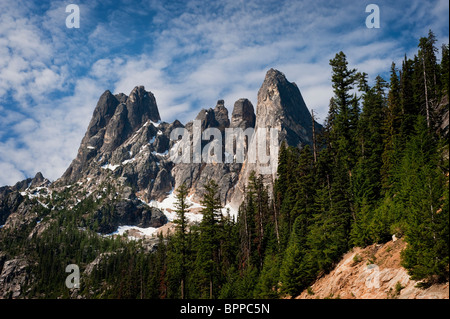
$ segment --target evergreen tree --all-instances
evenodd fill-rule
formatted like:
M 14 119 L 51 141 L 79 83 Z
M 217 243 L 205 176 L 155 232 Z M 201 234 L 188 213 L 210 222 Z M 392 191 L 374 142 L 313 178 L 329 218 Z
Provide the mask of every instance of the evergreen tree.
M 296 184 L 296 175 L 291 173 L 293 167 L 297 167 L 300 153 L 298 148 L 290 146 L 280 152 L 280 158 L 282 161 L 281 167 L 282 173 L 285 168 L 287 170 L 287 174 L 281 174 L 277 179 L 275 186 L 277 200 L 281 200 L 279 208 L 279 223 L 278 221 L 281 250 L 285 249 L 288 243 L 291 231 L 296 217 L 294 209 L 296 202 L 297 193 Z
M 218 294 L 218 290 L 221 280 L 219 270 L 219 254 L 220 242 L 219 237 L 220 235 L 219 222 L 222 218 L 222 214 L 221 211 L 222 207 L 218 191 L 218 186 L 214 180 L 210 180 L 205 186 L 205 193 L 201 201 L 201 205 L 204 207 L 201 211 L 203 217 L 199 227 L 200 237 L 198 256 L 198 267 L 200 271 L 200 275 L 203 280 L 201 290 L 202 296 L 206 297 L 207 296 L 211 299 L 215 298 Z
M 359 123 L 359 144 L 360 152 L 358 162 L 354 170 L 352 199 L 354 210 L 354 216 L 351 237 L 352 245 L 363 246 L 372 243 L 367 230 L 369 226 L 371 218 L 369 215 L 380 198 L 381 192 L 381 176 L 383 145 L 382 141 L 383 131 L 383 117 L 385 110 L 385 104 L 384 89 L 386 85 L 384 80 L 378 76 L 374 87 L 367 90 L 363 95 L 363 108 Z
M 395 63 L 392 63 L 388 97 L 387 104 L 383 120 L 383 142 L 384 146 L 382 158 L 383 162 L 381 173 L 381 181 L 383 190 L 386 191 L 389 189 L 392 182 L 390 178 L 395 161 L 395 157 L 394 150 L 398 150 L 400 146 L 400 131 L 402 119 L 400 87 L 400 83 L 396 68 Z
M 276 299 L 278 296 L 278 289 L 280 268 L 280 264 L 278 256 L 271 254 L 267 254 L 264 261 L 264 264 L 254 291 L 254 298 L 261 299 Z
M 331 137 L 335 139 L 333 148 L 337 157 L 341 158 L 347 172 L 351 174 L 351 169 L 356 161 L 356 157 L 354 145 L 356 145 L 357 131 L 357 126 L 359 115 L 359 103 L 356 94 L 351 93 L 358 80 L 361 79 L 361 75 L 356 72 L 356 69 L 348 69 L 348 63 L 345 55 L 342 51 L 335 55 L 335 59 L 329 60 L 332 67 L 332 85 L 334 93 L 333 103 L 335 103 L 335 111 L 333 108 L 333 119 L 331 123 L 334 133 Z
M 187 233 L 188 221 L 186 215 L 189 211 L 190 206 L 187 202 L 188 189 L 184 183 L 177 190 L 175 206 L 175 212 L 177 216 L 174 222 L 176 229 L 175 233 L 170 240 L 171 247 L 168 251 L 169 266 L 168 269 L 168 278 L 171 283 L 171 287 L 170 291 L 174 293 L 175 296 L 185 300 L 186 294 L 187 260 L 187 258 L 189 251 Z
M 285 293 L 292 295 L 296 295 L 300 293 L 303 288 L 307 285 L 312 278 L 310 276 L 310 270 L 304 259 L 308 252 L 307 237 L 309 232 L 307 216 L 303 215 L 299 215 L 295 221 L 289 244 L 285 252 L 282 266 L 280 272 L 280 278 L 282 282 L 282 288 Z
M 438 89 L 439 85 L 438 80 L 438 72 L 436 54 L 438 50 L 435 45 L 437 40 L 433 32 L 430 29 L 428 37 L 422 37 L 419 42 L 419 47 L 418 58 L 416 62 L 416 68 L 421 74 L 417 76 L 420 80 L 417 81 L 418 85 L 423 91 L 424 101 L 420 103 L 422 110 L 422 114 L 426 115 L 427 125 L 428 128 L 433 127 L 433 107 L 438 101 Z
M 398 194 L 398 199 L 403 204 L 405 211 L 410 212 L 405 217 L 407 222 L 406 233 L 407 248 L 402 252 L 403 264 L 409 271 L 413 279 L 419 280 L 424 278 L 430 280 L 434 278 L 448 281 L 449 248 L 448 213 L 448 179 L 438 165 L 438 154 L 436 144 L 428 132 L 426 119 L 420 116 L 416 128 L 416 134 L 407 145 L 400 172 L 402 176 L 400 188 Z
M 402 118 L 400 132 L 400 136 L 402 144 L 406 143 L 409 137 L 414 131 L 414 125 L 416 117 L 419 112 L 416 101 L 417 100 L 414 87 L 415 80 L 414 79 L 414 60 L 408 59 L 407 59 L 406 55 L 402 63 L 402 70 L 400 76 L 400 94 L 402 110 Z

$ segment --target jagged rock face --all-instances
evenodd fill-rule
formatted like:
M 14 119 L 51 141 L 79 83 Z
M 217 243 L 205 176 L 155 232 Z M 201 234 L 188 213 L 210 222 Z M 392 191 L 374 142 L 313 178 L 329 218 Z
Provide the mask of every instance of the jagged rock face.
M 14 298 L 18 298 L 21 294 L 24 286 L 27 282 L 29 277 L 27 273 L 28 263 L 25 259 L 18 258 L 4 262 L 3 266 L 0 273 L 0 299 Z
M 258 131 L 262 132 L 264 128 L 267 132 L 267 139 L 270 138 L 270 130 L 275 129 L 277 133 L 276 137 L 266 143 L 266 155 L 271 159 L 266 163 L 261 163 L 259 157 L 256 158 L 256 162 L 252 163 L 247 160 L 245 161 L 230 204 L 235 208 L 238 208 L 243 199 L 244 190 L 251 172 L 254 171 L 258 174 L 263 175 L 263 180 L 266 186 L 270 186 L 274 181 L 276 177 L 276 171 L 278 164 L 278 154 L 277 150 L 282 141 L 286 141 L 288 145 L 295 146 L 300 146 L 312 143 L 312 118 L 307 108 L 299 89 L 296 84 L 288 81 L 283 73 L 274 69 L 270 69 L 267 73 L 264 81 L 258 93 L 258 97 L 255 124 L 255 133 L 250 144 L 254 142 Z M 315 123 L 316 129 L 320 130 L 322 125 Z
M 201 121 L 201 129 L 203 130 L 209 128 L 217 128 L 223 132 L 225 128 L 230 127 L 230 121 L 228 115 L 228 111 L 224 104 L 224 100 L 219 100 L 217 103 L 215 108 L 203 109 L 200 111 L 195 120 Z
M 111 222 L 100 225 L 98 232 L 105 234 L 111 233 L 117 230 L 118 226 L 131 225 L 144 228 L 151 227 L 157 228 L 162 226 L 167 223 L 167 217 L 158 209 L 152 207 L 150 208 L 145 205 L 140 201 L 136 199 L 130 200 L 122 200 L 118 201 L 113 204 L 114 213 L 114 217 Z M 101 221 L 105 213 L 103 208 L 102 208 L 95 212 L 93 218 Z
M 228 115 L 228 111 L 225 107 L 224 104 L 224 100 L 219 100 L 214 110 L 214 112 L 215 118 L 218 124 L 218 129 L 222 131 L 230 126 L 230 121 Z
M 0 225 L 4 225 L 5 224 L 7 219 L 11 214 L 12 212 L 16 212 L 20 204 L 22 203 L 23 199 L 19 192 L 9 192 L 9 193 L 2 196 L 0 196 Z
M 232 128 L 241 128 L 245 130 L 249 127 L 255 127 L 256 117 L 252 103 L 247 99 L 240 99 L 235 102 L 232 114 L 230 126 Z
M 201 132 L 209 128 L 216 128 L 221 132 L 222 140 L 222 162 L 216 163 L 179 163 L 174 166 L 171 172 L 174 180 L 174 188 L 176 189 L 184 183 L 187 187 L 191 189 L 191 193 L 194 201 L 200 201 L 204 193 L 204 185 L 212 178 L 216 181 L 219 186 L 218 191 L 221 199 L 224 204 L 230 199 L 233 192 L 233 186 L 237 183 L 242 165 L 241 163 L 224 163 L 225 153 L 224 154 L 225 140 L 225 129 L 231 127 L 228 115 L 228 111 L 223 100 L 219 100 L 214 108 L 202 109 L 197 116 L 195 120 L 200 121 L 200 126 Z M 189 132 L 193 138 L 193 122 L 188 122 L 185 127 Z M 209 140 L 201 140 L 202 150 L 209 142 Z M 193 139 L 189 144 L 193 151 Z
M 274 69 L 270 69 L 267 73 L 264 81 L 258 93 L 258 102 L 256 118 L 256 127 L 277 127 L 280 131 L 280 140 L 286 140 L 289 145 L 312 144 L 312 118 L 310 113 L 296 84 L 288 81 L 283 73 Z M 316 123 L 317 127 L 321 125 Z
M 100 98 L 95 109 L 86 133 L 82 141 L 76 158 L 65 172 L 60 180 L 61 184 L 70 184 L 77 181 L 85 174 L 89 167 L 91 160 L 99 155 L 109 155 L 127 140 L 131 134 L 140 128 L 148 121 L 156 122 L 160 121 L 160 117 L 155 98 L 151 92 L 146 92 L 143 86 L 139 86 L 134 88 L 128 97 L 124 93 L 114 95 L 109 91 L 105 91 Z
M 34 178 L 29 178 L 19 182 L 12 186 L 0 187 L 0 225 L 5 225 L 4 228 L 13 228 L 30 219 L 34 218 L 34 216 L 29 216 L 30 208 L 24 196 L 21 195 L 22 192 L 28 189 L 40 187 L 46 187 L 50 184 L 49 180 L 43 177 L 42 173 L 38 172 Z
M 155 122 L 157 122 L 161 120 L 159 113 L 154 95 L 150 92 L 147 92 L 143 86 L 139 86 L 134 88 L 126 101 L 126 107 L 128 111 L 128 121 L 133 131 L 140 127 L 144 123 L 148 120 Z
M 80 145 L 77 156 L 60 179 L 55 182 L 55 186 L 63 186 L 68 185 L 89 179 L 87 188 L 95 182 L 105 180 L 110 175 L 122 185 L 132 185 L 136 193 L 140 193 L 140 198 L 146 201 L 164 199 L 174 186 L 174 180 L 171 174 L 173 164 L 169 159 L 168 153 L 174 142 L 170 140 L 170 133 L 176 128 L 184 126 L 177 120 L 172 123 L 161 123 L 159 113 L 154 95 L 142 86 L 138 86 L 133 89 L 129 96 L 122 93 L 114 95 L 108 91 L 102 94 L 95 109 L 86 133 Z
M 172 189 L 177 189 L 183 182 L 190 188 L 195 200 L 200 200 L 204 190 L 203 185 L 213 177 L 219 184 L 219 193 L 224 204 L 233 198 L 237 207 L 242 197 L 236 195 L 236 185 L 241 196 L 251 170 L 261 173 L 258 163 L 225 163 L 225 128 L 240 128 L 244 130 L 248 128 L 276 128 L 279 133 L 279 141 L 286 140 L 289 145 L 311 144 L 312 120 L 297 86 L 289 82 L 281 72 L 270 69 L 258 93 L 258 105 L 256 115 L 252 103 L 247 99 L 241 99 L 235 102 L 230 121 L 228 111 L 223 100 L 219 100 L 214 108 L 202 109 L 195 119 L 201 123 L 201 132 L 209 128 L 218 128 L 222 135 L 222 163 L 174 163 L 169 160 L 168 151 L 175 143 L 169 139 L 173 129 L 184 126 L 179 122 L 154 124 L 161 119 L 153 93 L 146 91 L 143 86 L 135 87 L 128 97 L 122 93 L 114 95 L 107 90 L 100 98 L 85 136 L 82 141 L 76 158 L 59 181 L 60 185 L 68 185 L 90 176 L 101 179 L 110 172 L 122 182 L 133 185 L 141 198 L 147 201 L 164 199 Z M 193 135 L 193 122 L 188 122 L 184 128 Z M 271 154 L 275 172 L 278 154 Z M 202 149 L 211 141 L 202 139 L 201 143 Z M 276 177 L 272 174 L 268 179 L 268 183 Z M 193 149 L 193 142 L 191 137 L 191 149 Z M 249 147 L 247 139 L 245 147 Z
M 129 95 L 122 93 L 113 95 L 110 91 L 105 91 L 100 97 L 78 151 L 77 155 L 61 178 L 52 184 L 39 173 L 13 186 L 0 188 L 0 233 L 25 228 L 24 238 L 32 239 L 41 236 L 54 223 L 53 214 L 74 209 L 76 205 L 91 204 L 85 213 L 83 205 L 83 222 L 92 230 L 105 234 L 115 232 L 119 226 L 158 227 L 170 227 L 166 214 L 153 206 L 152 200 L 160 201 L 184 183 L 190 189 L 191 201 L 200 202 L 205 191 L 204 187 L 212 178 L 216 181 L 222 204 L 229 204 L 237 210 L 242 201 L 245 188 L 252 169 L 261 174 L 260 162 L 252 163 L 247 159 L 242 163 L 233 160 L 235 154 L 228 154 L 225 140 L 227 129 L 240 129 L 248 131 L 274 128 L 279 131 L 279 137 L 272 143 L 277 145 L 283 140 L 294 146 L 311 143 L 311 133 L 312 120 L 297 86 L 289 82 L 281 72 L 270 69 L 258 94 L 257 111 L 248 99 L 240 99 L 234 103 L 231 118 L 223 100 L 218 100 L 215 107 L 201 110 L 196 118 L 200 123 L 200 132 L 213 127 L 222 138 L 222 145 L 217 145 L 222 152 L 222 161 L 203 162 L 176 163 L 170 156 L 172 147 L 181 141 L 171 140 L 171 133 L 176 129 L 184 128 L 190 134 L 190 138 L 182 142 L 190 145 L 192 152 L 194 141 L 193 134 L 198 122 L 188 122 L 185 126 L 177 120 L 172 123 L 161 122 L 155 97 L 142 86 L 135 87 Z M 20 256 L 2 256 L 0 251 L 0 296 L 20 297 L 22 288 L 30 278 L 27 274 L 28 261 Z M 270 153 L 272 169 L 265 179 L 266 185 L 272 183 L 275 177 L 278 153 Z M 243 139 L 244 148 L 250 147 L 254 134 Z M 202 148 L 211 144 L 211 140 L 200 140 Z

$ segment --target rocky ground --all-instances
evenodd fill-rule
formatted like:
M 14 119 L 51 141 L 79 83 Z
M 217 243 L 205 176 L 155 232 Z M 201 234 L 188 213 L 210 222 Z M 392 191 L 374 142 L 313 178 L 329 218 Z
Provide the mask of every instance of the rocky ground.
M 330 298 L 355 299 L 449 299 L 449 283 L 435 284 L 425 289 L 416 287 L 418 282 L 411 279 L 406 270 L 401 265 L 401 251 L 406 247 L 406 242 L 402 239 L 395 239 L 385 244 L 375 244 L 365 248 L 355 248 L 344 256 L 335 268 L 330 273 L 323 276 L 319 279 L 309 288 L 302 293 L 296 299 L 319 299 Z

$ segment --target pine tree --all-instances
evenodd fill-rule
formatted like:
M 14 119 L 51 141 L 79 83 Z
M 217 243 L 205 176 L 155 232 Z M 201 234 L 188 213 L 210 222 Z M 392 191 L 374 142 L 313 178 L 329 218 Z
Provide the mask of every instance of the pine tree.
M 274 299 L 278 298 L 278 290 L 280 267 L 280 263 L 277 255 L 267 254 L 264 261 L 264 265 L 261 272 L 256 285 L 253 297 L 257 299 Z
M 416 102 L 417 98 L 415 92 L 418 91 L 414 89 L 414 83 L 416 82 L 414 79 L 414 66 L 415 64 L 413 60 L 409 59 L 405 55 L 405 57 L 402 63 L 402 70 L 400 76 L 400 94 L 402 110 L 402 118 L 400 132 L 401 145 L 405 144 L 409 137 L 414 131 L 414 126 L 417 114 L 419 114 L 419 109 Z
M 436 53 L 438 51 L 435 45 L 437 40 L 433 32 L 430 29 L 428 37 L 422 37 L 419 42 L 419 47 L 418 58 L 416 68 L 421 71 L 422 79 L 418 82 L 423 89 L 424 97 L 424 102 L 421 106 L 426 117 L 427 123 L 427 127 L 430 129 L 433 125 L 433 106 L 437 103 L 438 95 L 438 75 Z
M 176 219 L 173 221 L 175 225 L 176 229 L 170 240 L 170 247 L 168 250 L 168 278 L 171 283 L 171 289 L 170 290 L 173 295 L 185 300 L 186 294 L 187 261 L 188 250 L 187 225 L 188 222 L 186 215 L 189 211 L 190 206 L 187 202 L 188 189 L 184 183 L 177 190 L 175 206 Z
M 241 263 L 245 267 L 251 265 L 255 267 L 259 270 L 263 267 L 264 255 L 268 244 L 276 241 L 275 236 L 275 231 L 273 216 L 271 210 L 267 188 L 265 187 L 261 176 L 257 176 L 253 170 L 250 175 L 245 198 L 244 203 L 240 208 L 239 221 L 239 230 L 241 241 Z
M 281 174 L 276 181 L 275 188 L 277 192 L 277 199 L 281 200 L 279 211 L 279 223 L 278 221 L 281 250 L 285 249 L 288 243 L 291 231 L 296 217 L 295 215 L 294 208 L 296 201 L 297 193 L 297 189 L 295 188 L 296 180 L 295 174 L 291 174 L 290 172 L 293 168 L 298 166 L 299 152 L 298 148 L 289 146 L 280 154 L 280 159 L 282 159 L 282 164 L 281 169 L 287 169 L 287 174 Z
M 397 200 L 401 201 L 404 209 L 408 214 L 403 217 L 407 220 L 406 234 L 407 248 L 402 252 L 403 264 L 415 280 L 425 279 L 429 280 L 438 279 L 448 280 L 449 244 L 448 217 L 449 219 L 448 204 L 448 180 L 445 175 L 449 172 L 443 172 L 438 165 L 438 154 L 436 145 L 427 129 L 428 127 L 425 117 L 419 117 L 416 127 L 416 134 L 407 145 L 400 172 L 402 177 Z
M 395 157 L 394 150 L 399 150 L 400 136 L 399 137 L 402 119 L 400 87 L 400 83 L 396 68 L 395 63 L 392 63 L 391 68 L 391 74 L 389 88 L 388 98 L 383 121 L 383 142 L 384 146 L 382 158 L 383 159 L 383 163 L 381 171 L 381 177 L 382 187 L 385 192 L 389 189 L 392 182 L 390 178 L 395 161 Z
M 282 288 L 285 293 L 292 295 L 296 295 L 300 293 L 302 288 L 312 279 L 309 276 L 309 270 L 303 259 L 308 251 L 307 242 L 307 238 L 309 231 L 309 218 L 305 215 L 301 215 L 296 218 L 288 247 L 285 252 L 283 261 L 280 272 L 280 278 L 282 282 Z
M 332 129 L 334 132 L 331 136 L 335 138 L 333 147 L 337 156 L 341 158 L 349 174 L 351 174 L 351 169 L 354 165 L 356 161 L 355 147 L 353 147 L 356 143 L 356 132 L 359 115 L 359 103 L 356 94 L 351 93 L 357 81 L 361 79 L 361 75 L 356 72 L 356 69 L 348 69 L 348 63 L 345 55 L 342 51 L 335 55 L 335 59 L 329 60 L 332 67 L 332 85 L 334 93 L 333 102 L 335 105 L 335 109 L 329 111 L 333 111 Z
M 205 186 L 205 193 L 201 201 L 203 217 L 199 227 L 200 237 L 198 263 L 204 282 L 203 284 L 202 291 L 203 296 L 208 296 L 211 300 L 216 296 L 220 281 L 220 274 L 218 270 L 220 269 L 219 260 L 220 237 L 218 222 L 222 219 L 221 212 L 222 207 L 218 191 L 218 186 L 214 180 L 210 180 Z
M 353 245 L 362 246 L 368 245 L 372 242 L 368 236 L 368 229 L 371 219 L 370 215 L 373 208 L 380 198 L 381 192 L 381 176 L 383 145 L 382 143 L 383 129 L 383 116 L 385 112 L 385 104 L 384 89 L 386 85 L 384 80 L 378 76 L 374 87 L 368 89 L 363 95 L 363 108 L 359 123 L 359 148 L 360 150 L 358 162 L 354 170 L 354 176 L 352 179 L 353 194 L 351 199 L 354 209 L 354 216 L 352 228 L 351 239 Z

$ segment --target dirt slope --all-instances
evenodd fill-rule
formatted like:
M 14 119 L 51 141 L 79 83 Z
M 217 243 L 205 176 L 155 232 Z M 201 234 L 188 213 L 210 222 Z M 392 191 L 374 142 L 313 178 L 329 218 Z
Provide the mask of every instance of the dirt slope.
M 449 299 L 449 283 L 433 285 L 427 289 L 416 288 L 417 281 L 411 280 L 406 270 L 401 265 L 400 254 L 407 244 L 401 239 L 381 245 L 375 244 L 363 249 L 359 248 L 355 248 L 345 255 L 333 271 L 317 280 L 309 289 L 304 291 L 297 299 L 335 298 L 350 299 L 384 299 L 388 298 L 411 299 Z

